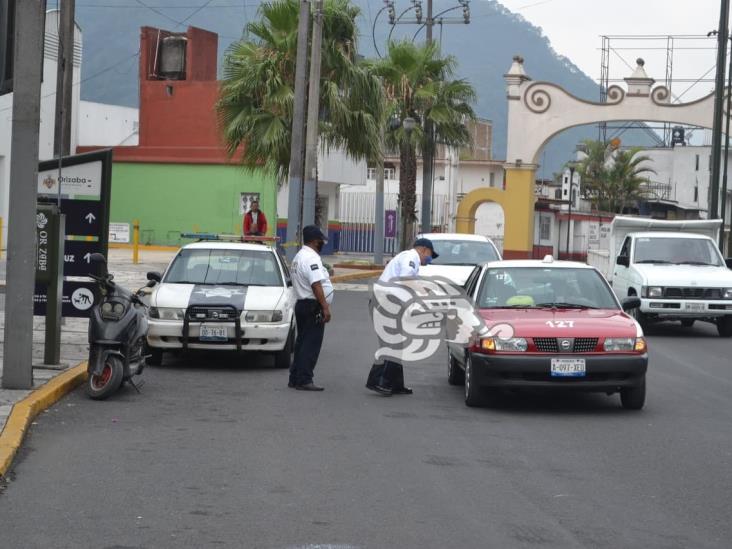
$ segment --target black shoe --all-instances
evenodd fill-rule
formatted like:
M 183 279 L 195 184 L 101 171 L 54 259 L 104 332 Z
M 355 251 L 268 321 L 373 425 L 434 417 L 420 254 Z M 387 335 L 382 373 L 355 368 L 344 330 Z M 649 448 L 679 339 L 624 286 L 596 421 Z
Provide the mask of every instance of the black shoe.
M 295 388 L 296 390 L 307 391 L 322 391 L 325 389 L 322 387 L 318 386 L 311 382 L 307 384 L 303 385 L 296 385 Z
M 407 387 L 402 387 L 400 388 L 396 388 L 392 390 L 393 394 L 409 395 L 413 394 L 413 390 L 411 388 Z
M 393 392 L 390 388 L 378 385 L 371 385 L 367 384 L 366 387 L 368 389 L 376 392 L 382 395 L 383 396 L 392 396 Z
M 292 382 L 288 382 L 288 388 L 294 388 L 297 386 Z

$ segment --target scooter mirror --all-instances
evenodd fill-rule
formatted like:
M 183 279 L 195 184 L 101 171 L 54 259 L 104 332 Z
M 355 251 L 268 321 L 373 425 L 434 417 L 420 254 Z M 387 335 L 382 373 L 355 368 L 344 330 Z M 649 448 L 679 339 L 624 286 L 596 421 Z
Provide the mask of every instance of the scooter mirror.
M 90 257 L 90 261 L 96 263 L 102 263 L 106 264 L 106 259 L 103 254 L 99 253 L 92 253 Z

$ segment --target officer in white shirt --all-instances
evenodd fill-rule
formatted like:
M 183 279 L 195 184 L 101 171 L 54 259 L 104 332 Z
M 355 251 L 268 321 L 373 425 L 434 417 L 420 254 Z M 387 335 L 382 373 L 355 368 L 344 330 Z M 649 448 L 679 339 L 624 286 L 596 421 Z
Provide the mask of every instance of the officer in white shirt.
M 399 253 L 388 263 L 379 279 L 379 282 L 386 283 L 398 278 L 419 276 L 419 266 L 428 264 L 438 256 L 431 241 L 426 238 L 420 238 L 415 241 L 413 248 Z M 390 360 L 376 360 L 372 367 L 367 380 L 366 387 L 385 396 L 390 396 L 394 394 L 412 394 L 414 390 L 404 385 L 403 366 L 398 362 Z
M 288 386 L 297 390 L 312 391 L 322 391 L 323 387 L 315 385 L 313 381 L 313 372 L 322 346 L 325 324 L 331 320 L 330 306 L 333 296 L 333 287 L 319 254 L 327 240 L 318 226 L 312 225 L 303 228 L 303 239 L 304 245 L 294 258 L 291 267 L 293 289 L 296 297 L 295 314 L 297 326 L 297 339 L 295 344 L 294 357 L 291 367 Z

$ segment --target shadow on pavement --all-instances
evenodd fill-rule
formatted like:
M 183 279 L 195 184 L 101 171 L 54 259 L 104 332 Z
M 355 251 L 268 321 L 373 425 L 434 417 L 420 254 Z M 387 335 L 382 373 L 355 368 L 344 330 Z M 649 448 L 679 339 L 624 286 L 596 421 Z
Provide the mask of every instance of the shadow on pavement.
M 275 368 L 273 355 L 265 353 L 224 351 L 213 352 L 197 351 L 190 351 L 186 353 L 165 353 L 163 366 L 152 366 L 152 368 L 160 368 L 168 370 L 198 370 L 221 371 L 227 370 L 254 371 L 263 370 L 282 371 L 286 370 Z

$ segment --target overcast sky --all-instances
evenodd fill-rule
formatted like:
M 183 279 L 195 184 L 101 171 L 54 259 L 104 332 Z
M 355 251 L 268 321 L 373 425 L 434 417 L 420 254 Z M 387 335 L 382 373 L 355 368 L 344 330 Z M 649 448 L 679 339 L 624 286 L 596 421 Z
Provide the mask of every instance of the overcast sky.
M 512 11 L 520 14 L 530 22 L 541 28 L 557 52 L 570 58 L 577 66 L 594 79 L 600 76 L 601 42 L 600 35 L 656 35 L 663 34 L 704 35 L 718 27 L 721 0 L 498 0 Z M 663 80 L 665 69 L 665 51 L 637 49 L 640 42 L 622 42 L 618 40 L 611 44 L 618 48 L 611 56 L 611 78 L 621 78 L 628 75 L 630 71 L 620 57 L 633 66 L 637 57 L 645 57 L 647 73 L 659 81 Z M 711 50 L 698 49 L 676 52 L 673 76 L 686 79 L 697 79 L 715 65 L 715 53 Z M 692 88 L 684 95 L 684 99 L 692 99 L 710 91 L 713 84 L 703 83 Z M 714 46 L 713 41 L 676 41 L 677 45 L 683 44 L 699 48 Z M 674 85 L 675 96 L 683 93 L 692 83 Z M 665 47 L 662 41 L 644 42 L 647 47 Z M 530 60 L 527 60 L 527 69 L 530 75 Z M 619 48 L 633 47 L 630 51 Z M 708 76 L 714 78 L 713 69 Z

